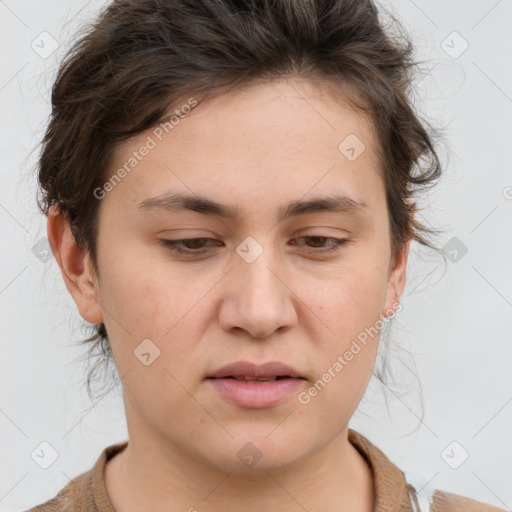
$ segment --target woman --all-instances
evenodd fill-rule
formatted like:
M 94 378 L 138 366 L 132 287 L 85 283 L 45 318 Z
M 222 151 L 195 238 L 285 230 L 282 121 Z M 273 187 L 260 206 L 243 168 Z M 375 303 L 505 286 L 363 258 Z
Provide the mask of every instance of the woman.
M 407 99 L 412 66 L 410 41 L 398 42 L 383 30 L 372 1 L 120 0 L 109 5 L 64 61 L 52 92 L 53 110 L 40 161 L 41 209 L 48 217 L 48 239 L 66 284 L 82 317 L 97 327 L 96 335 L 86 341 L 102 345 L 121 377 L 130 440 L 105 448 L 92 470 L 76 477 L 52 500 L 32 510 L 114 511 L 349 510 L 356 512 L 415 511 L 429 498 L 414 490 L 402 472 L 374 444 L 347 426 L 371 378 L 382 328 L 399 312 L 411 241 L 432 247 L 426 235 L 430 231 L 415 218 L 414 194 L 437 182 L 442 170 L 430 137 Z M 430 510 L 500 510 L 468 498 L 438 490 Z

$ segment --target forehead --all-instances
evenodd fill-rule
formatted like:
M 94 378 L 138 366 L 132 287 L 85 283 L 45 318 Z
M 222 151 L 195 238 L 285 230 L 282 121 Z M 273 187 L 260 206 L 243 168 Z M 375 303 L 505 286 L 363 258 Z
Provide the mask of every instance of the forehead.
M 227 146 L 231 152 L 239 147 L 243 153 L 260 152 L 273 153 L 277 158 L 296 157 L 300 154 L 314 160 L 340 156 L 339 143 L 351 134 L 363 142 L 370 154 L 378 151 L 374 124 L 364 113 L 350 109 L 340 93 L 334 96 L 332 85 L 287 79 L 280 79 L 269 82 L 255 84 L 232 90 L 202 103 L 182 119 L 172 131 L 176 143 L 199 140 L 210 147 L 215 146 L 218 152 Z
M 234 203 L 238 197 L 251 197 L 260 202 L 267 202 L 274 199 L 281 204 L 284 194 L 293 199 L 298 199 L 308 194 L 319 195 L 326 192 L 334 192 L 371 204 L 382 187 L 382 172 L 373 124 L 364 114 L 351 110 L 330 94 L 328 89 L 307 82 L 287 81 L 274 81 L 231 91 L 202 103 L 186 114 L 171 128 L 157 132 L 157 127 L 126 141 L 116 151 L 111 172 L 122 166 L 151 139 L 151 148 L 117 188 L 123 188 L 132 205 L 139 205 L 141 201 L 170 192 L 215 196 L 220 202 Z M 169 115 L 175 113 L 174 106 Z

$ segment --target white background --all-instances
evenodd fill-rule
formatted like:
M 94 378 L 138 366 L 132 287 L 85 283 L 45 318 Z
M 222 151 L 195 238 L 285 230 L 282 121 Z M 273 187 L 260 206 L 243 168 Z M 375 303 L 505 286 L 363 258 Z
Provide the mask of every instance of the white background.
M 445 177 L 423 204 L 422 221 L 446 230 L 438 242 L 442 246 L 455 236 L 468 248 L 466 255 L 444 268 L 440 259 L 414 247 L 409 264 L 409 280 L 402 301 L 404 307 L 392 329 L 396 349 L 391 354 L 397 384 L 386 390 L 373 379 L 350 425 L 367 437 L 400 467 L 418 490 L 443 489 L 511 510 L 512 504 L 512 334 L 512 167 L 510 161 L 512 126 L 512 0 L 397 0 L 387 2 L 412 36 L 425 71 L 432 70 L 418 82 L 416 106 L 433 124 L 446 126 L 448 149 L 442 152 Z M 79 27 L 104 5 L 103 1 L 27 0 L 0 0 L 0 83 L 1 155 L 0 220 L 3 244 L 0 283 L 0 302 L 2 342 L 0 422 L 1 436 L 0 510 L 24 510 L 54 496 L 72 478 L 90 469 L 105 446 L 127 439 L 123 405 L 118 390 L 93 405 L 84 388 L 85 366 L 77 360 L 86 350 L 74 346 L 83 336 L 82 323 L 53 259 L 43 262 L 31 250 L 46 233 L 46 219 L 38 213 L 35 202 L 37 146 L 50 110 L 50 90 L 59 61 Z M 58 450 L 59 458 L 46 470 L 32 460 L 30 453 L 45 440 Z M 443 458 L 444 449 L 455 440 L 470 456 L 458 469 L 452 469 Z M 60 44 L 56 51 L 44 59 L 31 48 L 46 31 Z M 453 32 L 457 31 L 470 46 L 454 59 L 463 42 Z M 419 378 L 425 410 L 421 421 Z

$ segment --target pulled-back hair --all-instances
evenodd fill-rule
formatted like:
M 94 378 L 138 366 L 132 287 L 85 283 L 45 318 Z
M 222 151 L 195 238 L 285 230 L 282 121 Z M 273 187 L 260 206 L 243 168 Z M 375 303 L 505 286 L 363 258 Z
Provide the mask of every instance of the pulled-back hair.
M 416 205 L 411 199 L 413 194 L 435 184 L 442 171 L 432 140 L 436 133 L 416 113 L 410 97 L 414 66 L 412 42 L 394 17 L 394 33 L 381 22 L 376 5 L 368 0 L 116 0 L 107 6 L 69 51 L 60 68 L 52 90 L 52 112 L 42 145 L 38 174 L 41 195 L 38 199 L 39 208 L 46 216 L 54 204 L 70 223 L 77 244 L 89 253 L 94 270 L 98 275 L 97 254 L 98 212 L 100 201 L 93 191 L 105 183 L 114 170 L 111 166 L 113 150 L 123 141 L 160 123 L 171 108 L 179 107 L 191 95 L 199 102 L 225 93 L 233 88 L 294 76 L 328 85 L 347 105 L 369 116 L 374 125 L 384 175 L 393 258 L 410 238 L 437 251 L 427 235 L 435 233 L 415 218 Z M 99 346 L 105 359 L 112 358 L 105 324 L 97 324 L 94 335 L 84 341 L 92 343 L 90 354 Z

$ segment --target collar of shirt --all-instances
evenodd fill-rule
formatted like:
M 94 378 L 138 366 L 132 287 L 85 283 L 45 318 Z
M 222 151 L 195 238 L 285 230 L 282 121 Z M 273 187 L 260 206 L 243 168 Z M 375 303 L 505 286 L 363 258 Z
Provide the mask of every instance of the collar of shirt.
M 384 453 L 361 434 L 354 430 L 349 428 L 348 433 L 349 442 L 358 450 L 368 463 L 373 475 L 374 483 L 375 505 L 374 512 L 413 512 L 409 494 L 410 486 L 406 481 L 404 473 L 394 464 L 387 457 Z M 99 512 L 116 512 L 109 498 L 105 484 L 105 467 L 107 462 L 127 446 L 128 440 L 107 447 L 103 450 L 92 469 L 76 477 L 67 484 L 54 499 L 53 505 L 60 503 L 67 505 L 73 504 L 73 510 L 80 511 L 84 510 Z

